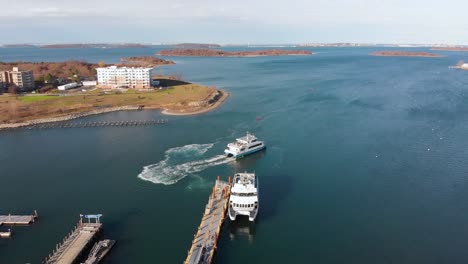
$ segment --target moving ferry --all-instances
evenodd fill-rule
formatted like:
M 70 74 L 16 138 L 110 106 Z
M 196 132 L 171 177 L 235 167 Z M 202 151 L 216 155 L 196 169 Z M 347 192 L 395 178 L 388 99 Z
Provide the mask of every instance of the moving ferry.
M 258 181 L 254 173 L 238 173 L 234 175 L 234 176 L 229 203 L 229 208 L 228 213 L 231 221 L 235 221 L 238 214 L 239 215 L 245 215 L 249 217 L 249 221 L 254 222 L 257 215 L 259 207 L 258 196 Z
M 266 147 L 263 141 L 258 141 L 256 137 L 248 132 L 247 132 L 246 136 L 239 138 L 236 139 L 236 142 L 231 143 L 227 145 L 227 147 L 224 152 L 229 157 L 234 156 L 232 157 L 239 158 L 248 155 L 261 150 L 265 148 Z

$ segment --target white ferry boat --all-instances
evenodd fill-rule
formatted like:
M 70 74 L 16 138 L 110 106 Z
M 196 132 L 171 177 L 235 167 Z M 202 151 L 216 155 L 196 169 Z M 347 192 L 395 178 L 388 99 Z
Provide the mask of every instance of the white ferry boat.
M 238 215 L 245 215 L 249 217 L 249 221 L 253 222 L 257 215 L 259 207 L 258 196 L 258 181 L 254 173 L 238 173 L 234 175 L 233 184 L 231 188 L 231 193 L 230 197 L 228 214 L 231 221 L 234 221 Z
M 239 138 L 236 139 L 236 142 L 231 143 L 227 145 L 227 147 L 224 152 L 228 157 L 232 156 L 236 158 L 240 158 L 246 155 L 248 155 L 261 150 L 265 148 L 266 147 L 263 141 L 258 141 L 256 137 L 254 135 L 247 132 L 246 136 Z

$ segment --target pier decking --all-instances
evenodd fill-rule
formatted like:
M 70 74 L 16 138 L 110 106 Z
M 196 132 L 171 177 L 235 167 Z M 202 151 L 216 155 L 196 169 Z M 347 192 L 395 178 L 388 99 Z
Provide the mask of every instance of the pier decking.
M 10 215 L 12 214 L 4 215 L 0 215 L 0 226 L 3 225 L 28 225 L 34 222 L 35 220 L 38 216 L 36 210 L 33 215 Z
M 102 225 L 99 220 L 101 215 L 86 215 L 85 217 L 89 219 L 96 219 L 96 222 L 83 223 L 82 215 L 79 222 L 74 229 L 65 237 L 61 243 L 57 244 L 55 250 L 47 257 L 43 263 L 48 264 L 71 264 L 76 262 L 80 257 L 82 253 L 91 243 L 95 237 L 100 231 L 102 227 Z
M 219 234 L 226 215 L 230 193 L 230 177 L 228 182 L 219 181 L 219 176 L 213 188 L 212 193 L 209 198 L 208 204 L 206 205 L 202 220 L 193 241 L 184 264 L 207 264 L 211 263 L 217 244 Z

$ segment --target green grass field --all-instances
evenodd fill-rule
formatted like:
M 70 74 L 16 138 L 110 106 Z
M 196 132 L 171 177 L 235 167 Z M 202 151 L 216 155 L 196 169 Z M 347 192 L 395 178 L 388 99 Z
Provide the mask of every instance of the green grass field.
M 59 97 L 57 96 L 39 95 L 34 95 L 29 96 L 19 96 L 18 99 L 22 102 L 30 103 L 34 102 L 38 102 L 46 100 L 56 99 Z

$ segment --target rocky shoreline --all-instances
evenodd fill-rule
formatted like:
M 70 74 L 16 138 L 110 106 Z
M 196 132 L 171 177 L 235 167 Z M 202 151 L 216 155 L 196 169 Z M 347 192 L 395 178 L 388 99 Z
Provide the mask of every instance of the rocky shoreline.
M 202 106 L 202 108 L 198 110 L 194 111 L 185 112 L 183 111 L 172 111 L 168 109 L 164 109 L 161 114 L 170 115 L 194 115 L 208 112 L 213 110 L 219 107 L 222 103 L 226 101 L 230 94 L 224 91 L 218 90 L 214 95 L 210 96 L 210 98 L 204 101 L 200 102 L 192 102 L 192 105 L 198 104 Z

